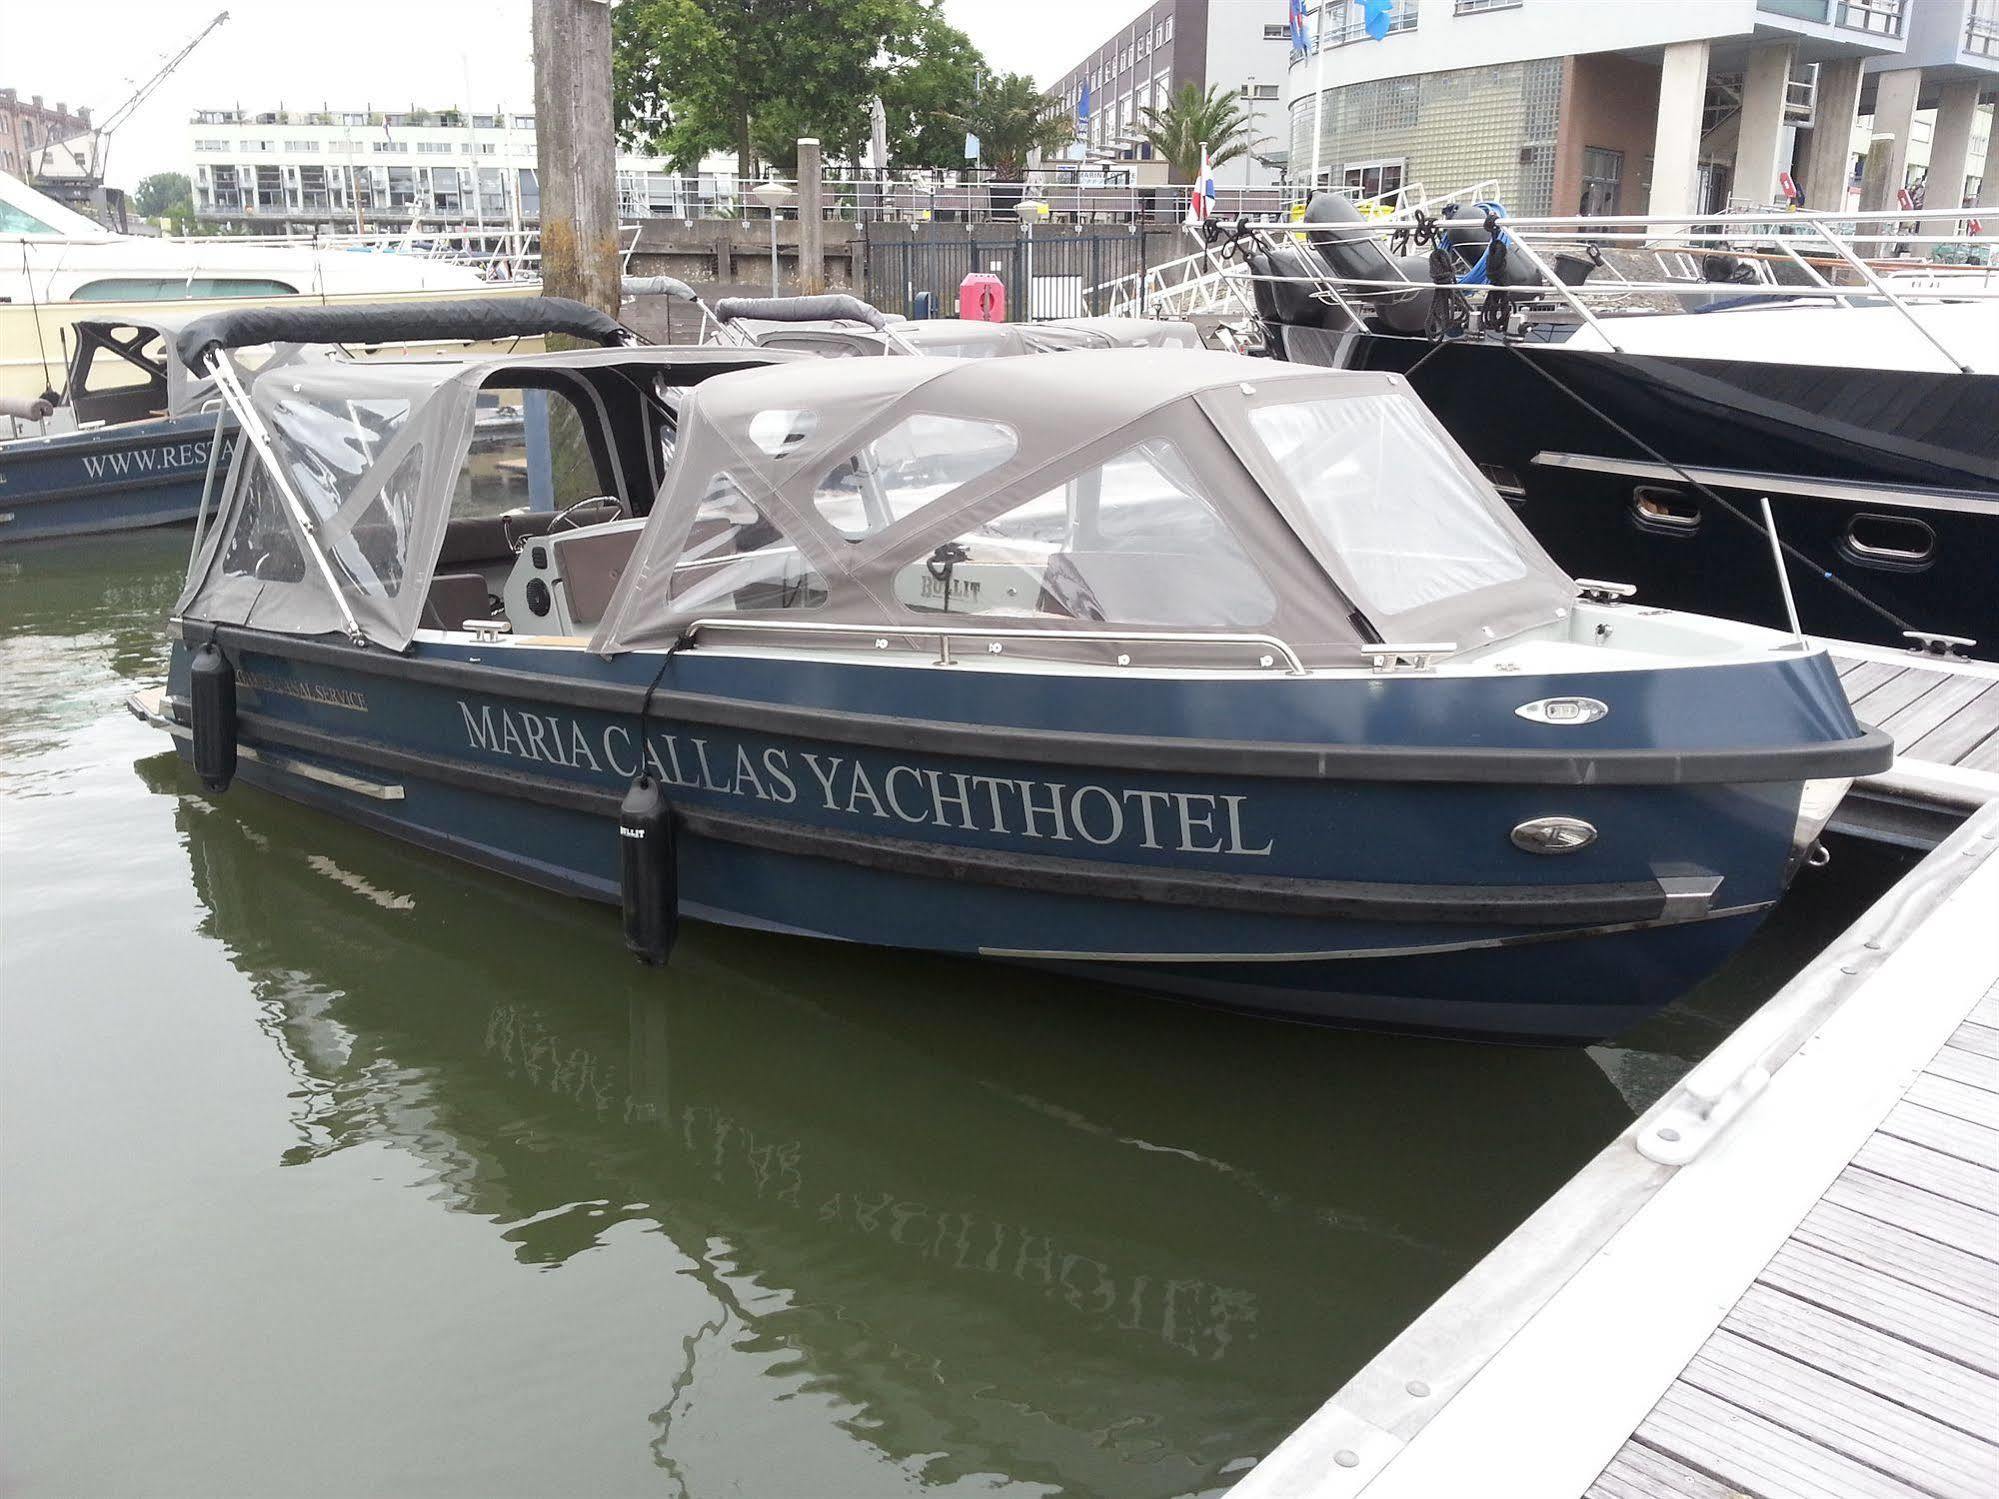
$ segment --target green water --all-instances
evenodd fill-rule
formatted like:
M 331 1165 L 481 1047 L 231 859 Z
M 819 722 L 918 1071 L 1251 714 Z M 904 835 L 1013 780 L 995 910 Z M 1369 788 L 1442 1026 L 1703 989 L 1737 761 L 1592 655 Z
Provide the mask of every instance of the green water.
M 508 885 L 242 788 L 209 798 L 120 703 L 161 676 L 185 532 L 0 553 L 0 1492 L 21 1495 L 1182 1495 L 1222 1491 L 1871 899 L 1898 866 L 1853 846 L 1812 876 L 1727 974 L 1617 1047 L 1559 1053 L 1364 1036 L 1246 1021 L 992 966 L 926 960 L 694 928 L 664 974 L 640 969 L 622 953 L 614 913 Z

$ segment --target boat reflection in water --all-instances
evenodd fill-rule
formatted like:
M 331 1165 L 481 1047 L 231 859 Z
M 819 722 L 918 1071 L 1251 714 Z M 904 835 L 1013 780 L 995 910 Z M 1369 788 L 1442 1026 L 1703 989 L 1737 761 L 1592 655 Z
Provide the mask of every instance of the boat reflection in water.
M 1519 1051 L 1257 1024 L 1182 1006 L 1136 1006 L 1099 986 L 988 965 L 696 926 L 665 974 L 632 966 L 613 939 L 616 915 L 450 866 L 254 791 L 211 802 L 171 753 L 138 763 L 150 789 L 173 798 L 205 924 L 264 1004 L 264 1026 L 298 1076 L 295 1164 L 382 1143 L 426 1161 L 447 1210 L 490 1218 L 522 1266 L 559 1267 L 634 1222 L 671 1239 L 710 1298 L 707 1320 L 686 1327 L 686 1369 L 672 1386 L 634 1390 L 634 1433 L 668 1469 L 687 1460 L 672 1425 L 735 1350 L 774 1356 L 769 1371 L 841 1402 L 845 1429 L 933 1482 L 995 1472 L 1071 1492 L 1175 1495 L 1219 1485 L 1268 1448 L 1632 1116 L 1597 1064 L 1583 1051 Z

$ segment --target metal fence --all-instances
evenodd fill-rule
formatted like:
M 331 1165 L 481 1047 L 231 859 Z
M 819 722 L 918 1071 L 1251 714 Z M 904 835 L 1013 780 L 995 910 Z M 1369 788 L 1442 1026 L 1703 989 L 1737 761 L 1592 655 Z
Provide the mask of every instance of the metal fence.
M 906 226 L 866 224 L 866 300 L 885 311 L 910 316 L 957 316 L 960 284 L 974 271 L 995 274 L 1003 281 L 1008 321 L 1109 314 L 1113 309 L 1102 287 L 1129 276 L 1143 283 L 1147 260 L 1146 237 L 1142 232 L 1080 233 L 1036 233 L 995 223 L 973 226 L 972 233 L 916 236 Z

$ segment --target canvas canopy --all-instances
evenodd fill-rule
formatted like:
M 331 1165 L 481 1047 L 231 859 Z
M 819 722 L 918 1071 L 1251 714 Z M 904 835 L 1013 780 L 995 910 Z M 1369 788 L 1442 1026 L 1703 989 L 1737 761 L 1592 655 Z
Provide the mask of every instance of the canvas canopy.
M 471 441 L 477 392 L 490 380 L 543 384 L 556 380 L 604 415 L 607 466 L 617 475 L 623 495 L 643 506 L 658 484 L 658 448 L 634 429 L 647 402 L 663 423 L 672 420 L 655 382 L 675 386 L 787 357 L 758 351 L 718 348 L 610 348 L 528 356 L 368 361 L 336 360 L 260 372 L 247 389 L 286 479 L 313 521 L 310 546 L 268 467 L 249 441 L 237 444 L 213 525 L 192 565 L 177 615 L 309 636 L 344 631 L 343 601 L 369 642 L 400 650 L 412 640 L 451 515 L 453 495 Z M 339 596 L 316 564 L 314 545 L 329 563 Z
M 979 358 L 1111 347 L 1202 347 L 1194 325 L 1182 321 L 1127 318 L 1083 318 L 1027 323 L 997 323 L 960 319 L 938 319 L 892 322 L 839 317 L 811 320 L 762 321 L 753 313 L 739 313 L 734 324 L 761 347 L 786 348 L 838 357 L 918 353 L 957 358 Z M 827 301 L 836 299 L 785 299 Z
M 1037 637 L 1116 629 L 1144 637 L 1206 630 L 1279 635 L 1310 663 L 1354 662 L 1372 640 L 1479 643 L 1557 618 L 1574 589 L 1398 376 L 1292 367 L 1216 353 L 1152 349 L 1081 351 L 1060 359 L 807 361 L 715 379 L 689 394 L 675 464 L 590 646 L 601 653 L 672 646 L 695 621 L 784 620 L 910 631 L 949 613 L 1000 631 L 1030 626 Z

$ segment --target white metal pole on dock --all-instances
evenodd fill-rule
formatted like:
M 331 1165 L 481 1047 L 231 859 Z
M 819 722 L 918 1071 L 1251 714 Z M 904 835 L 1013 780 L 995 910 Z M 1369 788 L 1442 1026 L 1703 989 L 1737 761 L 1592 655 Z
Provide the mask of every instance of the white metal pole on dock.
M 1765 494 L 1760 500 L 1765 527 L 1791 631 L 1801 648 L 1806 643 L 1801 627 L 1782 547 L 1769 498 Z

